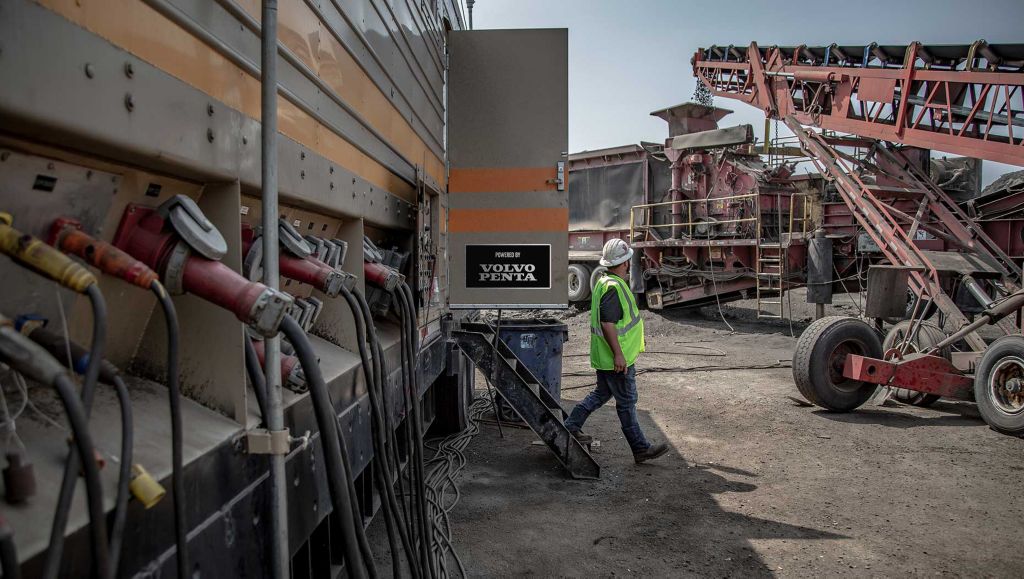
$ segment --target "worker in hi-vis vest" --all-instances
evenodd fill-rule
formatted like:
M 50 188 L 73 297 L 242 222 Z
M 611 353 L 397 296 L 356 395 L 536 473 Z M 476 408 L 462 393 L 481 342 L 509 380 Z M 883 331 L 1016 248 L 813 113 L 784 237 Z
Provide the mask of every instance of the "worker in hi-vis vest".
M 652 444 L 645 438 L 638 421 L 636 410 L 638 396 L 634 363 L 644 348 L 644 328 L 635 297 L 627 281 L 633 251 L 624 240 L 615 238 L 604 245 L 600 264 L 608 270 L 597 282 L 592 293 L 590 316 L 590 361 L 597 374 L 597 387 L 575 406 L 565 424 L 574 437 L 584 444 L 591 443 L 592 437 L 582 432 L 582 427 L 589 415 L 614 397 L 622 431 L 632 451 L 636 463 L 658 458 L 667 452 L 667 444 Z

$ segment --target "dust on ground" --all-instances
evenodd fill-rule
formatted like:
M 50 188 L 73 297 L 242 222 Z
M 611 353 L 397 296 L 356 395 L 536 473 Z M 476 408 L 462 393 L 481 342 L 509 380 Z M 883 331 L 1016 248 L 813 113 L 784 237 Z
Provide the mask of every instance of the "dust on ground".
M 729 331 L 715 306 L 697 311 L 643 311 L 648 349 L 637 367 L 676 369 L 701 367 L 705 370 L 648 372 L 638 376 L 640 421 L 649 439 L 669 442 L 672 452 L 654 463 L 634 466 L 611 403 L 592 415 L 585 428 L 600 442 L 593 452 L 603 471 L 599 481 L 572 481 L 529 430 L 506 428 L 501 439 L 494 424 L 486 424 L 467 450 L 469 462 L 459 481 L 463 497 L 451 515 L 455 544 L 472 576 L 601 576 L 634 574 L 646 576 L 884 576 L 927 575 L 1020 576 L 1024 570 L 1019 534 L 1024 527 L 1024 507 L 1016 495 L 1024 472 L 1024 441 L 994 433 L 981 420 L 973 404 L 941 401 L 931 408 L 871 405 L 844 415 L 802 405 L 791 378 L 788 366 L 796 342 L 786 321 L 757 321 L 751 301 L 722 306 L 722 313 L 736 331 Z M 567 410 L 589 391 L 587 315 L 579 310 L 560 314 L 571 330 L 564 363 L 563 396 Z M 794 293 L 794 334 L 799 336 L 814 309 Z M 857 296 L 839 296 L 827 313 L 856 314 Z

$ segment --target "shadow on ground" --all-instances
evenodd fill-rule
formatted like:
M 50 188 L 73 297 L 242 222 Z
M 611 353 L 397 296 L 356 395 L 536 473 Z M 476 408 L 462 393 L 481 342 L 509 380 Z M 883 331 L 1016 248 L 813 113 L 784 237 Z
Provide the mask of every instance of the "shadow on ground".
M 693 574 L 727 576 L 771 575 L 771 570 L 759 557 L 750 540 L 761 539 L 805 540 L 846 538 L 841 535 L 722 509 L 715 498 L 726 493 L 747 493 L 757 489 L 757 474 L 725 464 L 692 464 L 673 448 L 669 454 L 651 463 L 636 466 L 618 428 L 613 402 L 591 416 L 586 428 L 600 443 L 593 453 L 603 469 L 600 481 L 571 481 L 546 447 L 534 445 L 535 435 L 528 430 L 504 428 L 505 439 L 500 439 L 495 425 L 487 424 L 468 450 L 470 466 L 460 483 L 463 498 L 454 515 L 455 542 L 471 574 L 487 576 L 517 574 L 588 576 L 634 572 L 647 575 Z M 648 413 L 641 413 L 641 424 L 650 440 L 667 440 Z

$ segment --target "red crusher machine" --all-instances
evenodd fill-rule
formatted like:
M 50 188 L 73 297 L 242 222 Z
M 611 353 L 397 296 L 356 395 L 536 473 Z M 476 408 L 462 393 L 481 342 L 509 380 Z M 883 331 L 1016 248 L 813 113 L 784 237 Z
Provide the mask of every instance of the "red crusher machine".
M 931 403 L 940 396 L 977 401 L 982 417 L 992 428 L 1008 434 L 1024 434 L 1024 340 L 1019 331 L 1024 292 L 1020 287 L 1021 269 L 929 177 L 924 169 L 929 149 L 1024 166 L 1024 45 L 991 45 L 981 41 L 965 46 L 883 45 L 808 47 L 716 47 L 698 50 L 692 60 L 694 76 L 713 95 L 740 100 L 761 109 L 767 117 L 781 119 L 798 139 L 801 150 L 834 187 L 857 225 L 885 259 L 869 269 L 865 317 L 875 319 L 875 328 L 859 318 L 831 317 L 818 320 L 801 335 L 794 358 L 794 379 L 800 391 L 810 401 L 829 410 L 850 411 L 868 401 L 878 384 L 914 392 L 919 403 Z M 882 321 L 902 317 L 907 308 L 910 313 L 880 340 Z M 911 307 L 891 298 L 909 290 Z M 1000 335 L 990 342 L 982 336 Z

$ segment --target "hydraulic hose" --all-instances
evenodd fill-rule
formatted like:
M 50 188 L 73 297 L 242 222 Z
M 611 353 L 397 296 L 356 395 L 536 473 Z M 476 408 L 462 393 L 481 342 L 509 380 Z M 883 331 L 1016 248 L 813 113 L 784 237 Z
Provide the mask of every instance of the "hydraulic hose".
M 120 553 L 126 519 L 134 441 L 132 407 L 128 390 L 116 367 L 107 360 L 102 360 L 99 380 L 114 387 L 119 405 L 121 420 L 121 443 L 118 482 L 114 513 L 114 518 L 110 533 L 109 547 L 112 569 L 116 575 L 120 559 Z M 42 347 L 51 355 L 59 361 L 64 359 L 66 367 L 82 373 L 90 358 L 88 351 L 80 345 L 66 339 L 63 335 L 38 328 L 28 333 L 30 339 Z M 66 358 L 70 352 L 71 358 Z
M 265 377 L 256 352 L 251 336 L 245 334 L 245 364 L 248 376 L 253 389 L 260 412 L 261 420 L 261 424 L 265 424 L 265 418 L 267 415 L 268 401 L 268 397 Z
M 382 396 L 385 390 L 386 380 L 386 371 L 378 370 L 375 364 L 384 362 L 375 355 L 371 359 L 367 346 L 367 323 L 359 301 L 348 289 L 342 288 L 340 293 L 350 307 L 355 322 L 358 348 L 373 413 L 373 429 L 376 456 L 374 474 L 375 482 L 382 499 L 382 504 L 392 557 L 393 570 L 397 575 L 400 571 L 400 564 L 395 536 L 396 529 L 410 569 L 411 576 L 416 579 L 420 578 L 420 571 L 416 564 L 417 559 L 407 529 L 399 518 L 399 504 L 390 480 L 391 464 L 395 463 L 395 472 L 400 474 L 397 465 L 397 461 L 393 455 L 394 446 L 387 435 L 390 422 L 383 417 L 390 412 L 389 408 L 382 409 Z
M 350 575 L 356 579 L 367 578 L 367 566 L 373 566 L 372 560 L 364 562 L 359 546 L 359 542 L 347 479 L 351 478 L 348 465 L 344 463 L 337 419 L 327 386 L 322 374 L 314 351 L 306 335 L 296 321 L 286 315 L 281 324 L 281 330 L 295 349 L 308 382 L 310 396 L 319 430 L 330 492 L 334 508 L 338 509 L 338 519 L 342 529 L 344 554 Z
M 0 571 L 2 571 L 4 579 L 21 579 L 20 566 L 18 562 L 16 547 L 14 540 L 13 531 L 5 519 L 0 515 Z
M 169 295 L 159 281 L 153 281 L 151 287 L 161 306 L 165 317 L 168 347 L 166 365 L 171 424 L 172 450 L 172 492 L 174 508 L 174 519 L 176 543 L 177 575 L 180 579 L 188 579 L 191 573 L 189 564 L 183 459 L 183 433 L 178 371 L 179 351 L 179 326 L 175 307 Z
M 44 579 L 56 579 L 59 573 L 63 550 L 66 528 L 75 487 L 80 469 L 79 456 L 70 452 L 67 458 L 51 532 L 49 546 L 43 575 Z M 87 423 L 103 358 L 107 327 L 107 308 L 102 294 L 95 283 L 87 286 L 84 290 L 90 301 L 93 317 L 93 330 L 87 366 L 84 373 L 84 379 L 81 395 L 81 404 Z M 90 455 L 86 462 L 95 463 L 95 457 Z M 94 557 L 96 547 L 94 534 Z M 100 577 L 108 576 L 105 571 Z M 99 525 L 104 526 L 101 517 Z M 105 526 L 102 532 L 106 535 Z

